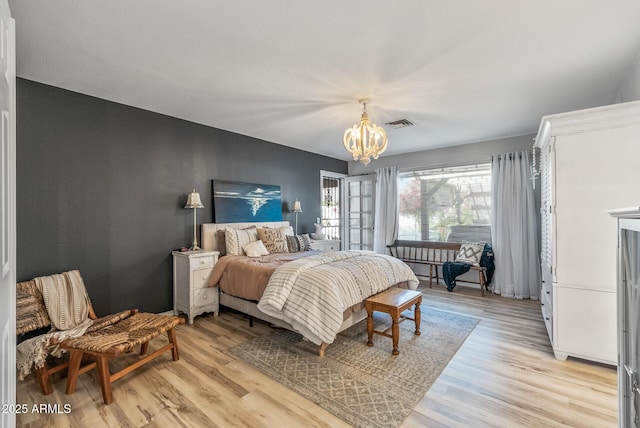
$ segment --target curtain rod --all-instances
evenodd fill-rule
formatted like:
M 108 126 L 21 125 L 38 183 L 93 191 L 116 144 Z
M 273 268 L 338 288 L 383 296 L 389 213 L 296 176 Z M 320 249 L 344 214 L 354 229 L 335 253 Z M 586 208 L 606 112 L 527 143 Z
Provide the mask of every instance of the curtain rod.
M 515 155 L 521 157 L 525 154 L 527 154 L 530 152 L 527 150 L 523 150 L 518 152 L 513 152 L 500 154 L 496 154 L 492 155 L 492 159 L 495 157 L 499 158 L 498 159 L 506 157 L 511 157 Z
M 408 167 L 404 168 L 398 168 L 398 172 L 401 173 L 415 172 L 417 171 L 437 169 L 447 168 L 451 168 L 467 166 L 477 166 L 491 163 L 491 157 L 487 157 L 469 162 L 451 163 L 436 165 Z
M 490 164 L 494 156 L 500 158 L 506 156 L 511 156 L 515 154 L 522 156 L 522 153 L 527 152 L 528 154 L 528 150 L 522 150 L 515 152 L 498 154 L 494 154 L 488 157 L 483 158 L 468 162 L 450 163 L 425 166 L 417 166 L 401 168 L 399 166 L 398 171 L 400 173 L 407 173 L 425 170 L 430 170 L 446 168 L 452 168 L 466 166 L 470 166 L 486 164 Z

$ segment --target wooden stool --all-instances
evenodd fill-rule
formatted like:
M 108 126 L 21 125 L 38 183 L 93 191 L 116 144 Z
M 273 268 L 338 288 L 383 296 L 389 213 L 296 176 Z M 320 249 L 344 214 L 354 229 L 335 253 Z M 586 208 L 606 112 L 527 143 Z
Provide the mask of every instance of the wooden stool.
M 367 320 L 367 325 L 368 339 L 367 346 L 373 346 L 372 338 L 374 333 L 387 337 L 393 338 L 393 355 L 398 355 L 399 329 L 399 324 L 406 319 L 415 320 L 415 335 L 420 335 L 420 326 L 421 316 L 420 305 L 422 301 L 422 293 L 417 291 L 408 290 L 394 287 L 365 300 L 365 307 L 368 315 Z M 373 325 L 373 311 L 385 312 L 391 316 L 393 323 L 391 328 L 392 334 L 388 334 L 389 328 L 383 332 L 374 330 Z M 414 319 L 400 314 L 409 308 L 413 305 L 415 304 Z

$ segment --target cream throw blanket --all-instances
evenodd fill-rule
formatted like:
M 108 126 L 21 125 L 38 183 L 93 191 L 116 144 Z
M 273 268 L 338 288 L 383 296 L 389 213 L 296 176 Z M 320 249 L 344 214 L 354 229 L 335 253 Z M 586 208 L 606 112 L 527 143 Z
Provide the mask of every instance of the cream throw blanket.
M 18 378 L 21 380 L 31 372 L 32 367 L 39 368 L 43 367 L 48 355 L 59 357 L 66 351 L 59 346 L 59 342 L 69 338 L 81 336 L 93 322 L 89 317 L 89 301 L 83 281 L 78 270 L 33 279 L 42 294 L 52 325 L 50 332 L 22 342 L 17 346 L 17 362 Z M 49 345 L 54 338 L 55 345 Z

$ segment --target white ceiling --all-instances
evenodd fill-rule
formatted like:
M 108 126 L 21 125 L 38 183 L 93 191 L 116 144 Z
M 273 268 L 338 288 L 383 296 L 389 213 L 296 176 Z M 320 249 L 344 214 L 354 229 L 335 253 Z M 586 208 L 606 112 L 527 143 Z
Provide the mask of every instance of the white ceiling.
M 535 133 L 542 115 L 614 103 L 624 79 L 640 50 L 640 0 L 547 0 L 525 1 L 501 0 L 407 0 L 396 2 L 380 0 L 267 0 L 182 0 L 9 0 L 17 31 L 17 76 L 348 161 L 341 139 L 345 129 L 358 121 L 362 109 L 357 100 L 364 97 L 371 99 L 368 108 L 372 121 L 379 124 L 405 117 L 415 123 L 413 127 L 395 130 L 387 128 L 390 143 L 387 155 L 526 134 Z

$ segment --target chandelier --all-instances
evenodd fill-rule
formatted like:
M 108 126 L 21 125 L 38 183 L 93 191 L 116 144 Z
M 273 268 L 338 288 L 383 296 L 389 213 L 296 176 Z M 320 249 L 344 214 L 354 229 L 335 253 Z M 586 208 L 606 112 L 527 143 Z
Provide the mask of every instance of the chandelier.
M 362 162 L 365 166 L 370 162 L 371 158 L 376 159 L 387 149 L 387 138 L 385 130 L 375 124 L 371 124 L 367 113 L 366 106 L 368 100 L 362 99 L 358 101 L 363 105 L 363 112 L 360 121 L 360 125 L 356 124 L 346 130 L 343 139 L 346 150 L 352 155 L 354 160 Z

